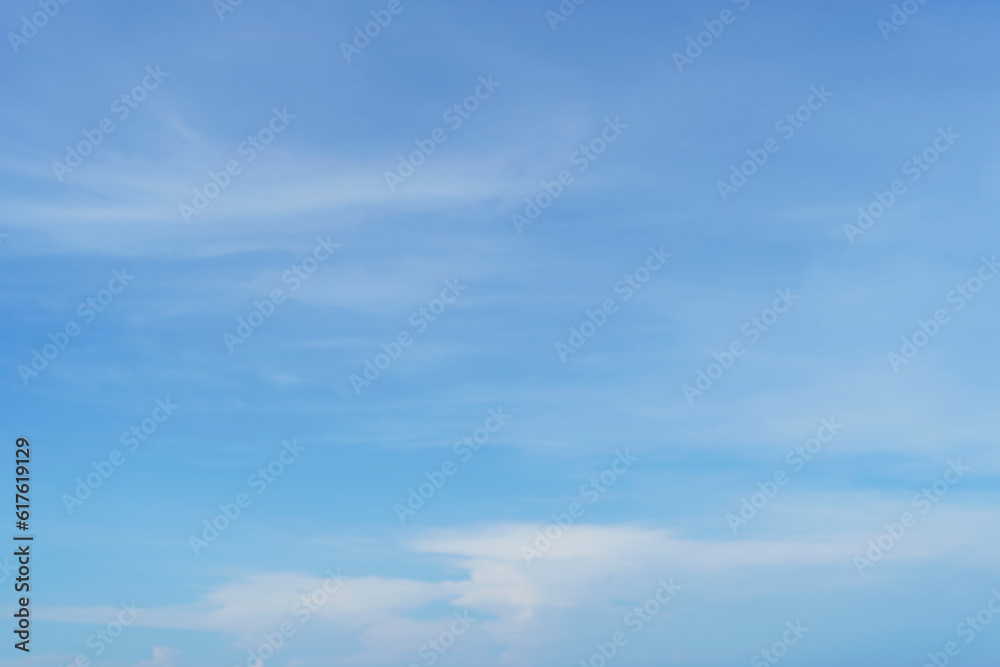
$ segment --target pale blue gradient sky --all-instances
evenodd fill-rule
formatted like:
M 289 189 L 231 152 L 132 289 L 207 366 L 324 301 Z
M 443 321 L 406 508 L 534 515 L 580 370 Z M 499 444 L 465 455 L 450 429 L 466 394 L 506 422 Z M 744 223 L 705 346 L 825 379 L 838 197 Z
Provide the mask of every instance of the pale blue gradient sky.
M 998 281 L 956 313 L 947 295 L 1000 249 L 996 215 L 1000 166 L 995 3 L 928 3 L 887 40 L 878 30 L 892 3 L 605 2 L 590 0 L 553 31 L 544 14 L 558 2 L 402 2 L 403 11 L 348 64 L 339 45 L 388 3 L 247 0 L 220 20 L 210 0 L 167 3 L 69 2 L 20 49 L 0 48 L 5 103 L 0 109 L 0 301 L 4 310 L 2 398 L 5 438 L 27 435 L 34 442 L 35 632 L 31 659 L 5 646 L 0 665 L 65 665 L 82 653 L 97 665 L 167 667 L 246 664 L 246 651 L 291 616 L 295 602 L 338 568 L 352 580 L 267 663 L 303 667 L 428 664 L 418 650 L 463 609 L 480 619 L 438 665 L 578 665 L 668 578 L 683 589 L 616 657 L 617 665 L 745 665 L 797 619 L 811 629 L 782 664 L 921 666 L 998 587 L 997 329 Z M 958 458 L 972 470 L 863 578 L 851 561 Z M 638 459 L 547 553 L 527 565 L 519 550 L 625 448 Z M 845 427 L 736 535 L 725 519 L 831 416 Z M 834 94 L 726 203 L 716 183 L 778 132 L 774 123 L 806 101 L 814 85 Z M 237 521 L 196 558 L 187 539 L 242 491 L 254 500 Z M 952 318 L 911 363 L 894 373 L 886 357 L 941 307 Z M 871 229 L 851 243 L 842 228 L 897 178 L 908 190 Z M 51 164 L 107 116 L 116 129 L 60 183 Z M 177 209 L 232 159 L 242 168 L 207 209 L 186 225 Z M 287 299 L 232 355 L 222 337 L 276 288 Z M 383 174 L 440 126 L 448 139 L 392 193 Z M 518 234 L 510 218 L 564 169 L 575 179 L 540 217 Z M 681 391 L 735 340 L 746 353 L 692 406 Z M 457 471 L 403 526 L 392 508 L 449 459 Z M 17 369 L 72 319 L 83 329 L 38 376 L 23 382 Z M 61 498 L 117 448 L 126 461 L 70 515 Z M 403 331 L 414 341 L 360 396 L 348 380 Z M 562 364 L 555 347 L 609 298 L 618 308 L 584 347 Z M 132 600 L 147 611 L 99 658 L 87 639 Z M 680 74 L 672 56 L 727 7 L 736 19 Z M 306 449 L 260 496 L 246 481 L 292 438 Z M 278 108 L 296 116 L 251 163 L 238 149 Z M 119 439 L 168 397 L 179 408 L 133 453 Z M 940 127 L 961 136 L 916 183 L 902 165 L 934 142 Z M 614 287 L 661 246 L 673 256 L 627 302 Z M 740 329 L 788 288 L 800 299 L 753 343 Z M 76 309 L 124 268 L 136 278 L 90 323 Z M 601 132 L 608 117 L 629 126 L 584 172 L 571 156 Z M 452 448 L 500 408 L 511 418 L 466 462 Z M 489 76 L 501 84 L 457 130 L 442 117 Z M 966 667 L 993 665 L 1000 627 L 989 626 L 955 659 Z M 148 65 L 169 74 L 121 121 L 110 104 L 142 81 Z M 312 255 L 318 236 L 340 246 L 297 290 L 284 273 Z M 424 332 L 410 320 L 456 278 L 466 289 Z M 5 34 L 39 6 L 19 0 L 0 9 Z

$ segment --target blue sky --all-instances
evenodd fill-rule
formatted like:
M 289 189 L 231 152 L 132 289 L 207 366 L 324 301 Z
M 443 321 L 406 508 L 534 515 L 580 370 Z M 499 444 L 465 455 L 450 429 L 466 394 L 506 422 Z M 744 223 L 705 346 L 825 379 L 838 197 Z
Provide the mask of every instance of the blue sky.
M 635 665 L 922 665 L 951 646 L 953 665 L 992 666 L 1000 640 L 996 522 L 1000 511 L 996 254 L 1000 134 L 995 123 L 998 7 L 988 2 L 902 4 L 895 16 L 893 3 L 633 2 L 381 2 L 53 2 L 36 31 L 23 25 L 44 7 L 18 0 L 1 9 L 4 103 L 0 109 L 0 299 L 4 312 L 1 388 L 6 441 L 32 440 L 32 654 L 4 647 L 0 665 L 208 666 L 265 664 L 292 667 L 412 665 L 594 665 Z M 126 604 L 141 609 L 112 643 L 99 639 Z M 343 47 L 379 17 L 385 24 L 357 53 Z M 11 614 L 15 597 L 5 568 L 2 605 Z M 858 207 L 875 213 L 860 234 Z

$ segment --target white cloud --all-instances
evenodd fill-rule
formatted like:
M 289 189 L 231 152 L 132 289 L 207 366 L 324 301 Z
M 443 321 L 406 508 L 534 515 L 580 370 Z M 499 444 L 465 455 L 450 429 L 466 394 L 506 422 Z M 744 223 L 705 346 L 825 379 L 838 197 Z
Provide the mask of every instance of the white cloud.
M 134 666 L 136 667 L 176 667 L 176 661 L 177 651 L 167 646 L 153 647 L 153 656 L 151 660 L 141 661 Z
M 681 538 L 666 530 L 629 526 L 574 525 L 529 565 L 521 554 L 522 545 L 533 545 L 539 525 L 507 524 L 430 533 L 413 543 L 417 552 L 466 573 L 465 577 L 432 581 L 372 576 L 351 577 L 308 621 L 329 638 L 343 632 L 346 641 L 356 642 L 357 652 L 340 664 L 363 664 L 403 659 L 448 625 L 449 607 L 468 610 L 477 617 L 475 644 L 496 648 L 525 647 L 538 640 L 539 624 L 558 622 L 568 611 L 610 607 L 614 600 L 647 598 L 651 583 L 670 576 L 683 585 L 698 580 L 702 595 L 739 595 L 740 586 L 754 585 L 765 578 L 776 587 L 801 585 L 786 576 L 790 568 L 808 568 L 811 582 L 851 581 L 855 587 L 874 584 L 874 576 L 863 580 L 852 573 L 852 556 L 862 552 L 868 539 L 877 535 L 882 520 L 891 521 L 898 507 L 877 501 L 868 505 L 842 506 L 839 512 L 814 514 L 813 521 L 823 518 L 840 531 L 826 534 L 814 527 L 801 539 L 739 539 L 716 541 Z M 238 639 L 241 648 L 259 645 L 263 633 L 272 632 L 283 622 L 304 623 L 292 610 L 304 597 L 322 589 L 325 577 L 291 573 L 266 573 L 219 585 L 195 602 L 147 609 L 136 622 L 139 626 L 219 632 Z M 920 522 L 873 573 L 881 574 L 889 561 L 900 559 L 931 561 L 939 557 L 983 552 L 984 533 L 969 530 L 969 526 L 986 522 L 985 511 L 940 508 Z M 109 609 L 39 609 L 39 619 L 93 623 L 107 617 Z M 859 522 L 871 531 L 857 533 Z

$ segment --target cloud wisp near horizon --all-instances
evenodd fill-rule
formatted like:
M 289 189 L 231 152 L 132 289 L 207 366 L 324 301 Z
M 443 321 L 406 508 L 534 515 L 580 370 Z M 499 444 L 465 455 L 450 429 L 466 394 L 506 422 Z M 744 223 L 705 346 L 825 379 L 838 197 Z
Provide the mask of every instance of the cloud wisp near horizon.
M 6 40 L 0 160 L 0 294 L 6 315 L 1 386 L 8 443 L 30 441 L 31 603 L 18 602 L 16 554 L 0 559 L 1 603 L 13 630 L 16 609 L 30 607 L 30 653 L 10 634 L 0 667 L 409 666 L 807 665 L 990 666 L 1000 645 L 997 442 L 998 193 L 1000 134 L 992 117 L 998 7 L 985 2 L 763 3 L 752 0 L 677 3 L 517 0 L 496 4 L 396 0 L 276 3 L 194 0 L 158 5 L 21 0 L 0 9 Z

